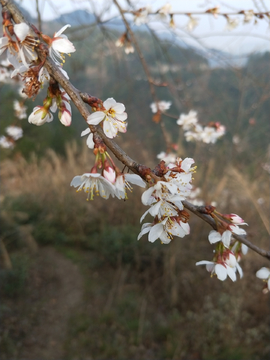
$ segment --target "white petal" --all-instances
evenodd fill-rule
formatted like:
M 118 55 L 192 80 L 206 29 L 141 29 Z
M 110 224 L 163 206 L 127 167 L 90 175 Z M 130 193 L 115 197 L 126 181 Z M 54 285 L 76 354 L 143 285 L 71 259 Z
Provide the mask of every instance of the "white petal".
M 241 279 L 243 276 L 243 272 L 241 266 L 237 263 L 236 262 L 236 267 L 239 273 Z
M 159 237 L 163 231 L 163 224 L 161 223 L 157 223 L 159 224 L 154 225 L 151 229 L 149 233 L 148 238 L 149 242 L 153 242 L 152 243 L 159 238 Z
M 206 265 L 211 264 L 211 265 L 215 264 L 215 263 L 211 261 L 207 261 L 203 260 L 203 261 L 196 262 L 195 266 L 196 264 L 196 266 L 201 265 Z
M 125 180 L 131 183 L 144 188 L 146 187 L 146 183 L 144 181 L 139 175 L 135 174 L 125 174 L 124 177 L 125 175 Z
M 64 26 L 63 26 L 59 31 L 54 34 L 54 37 L 57 37 L 63 33 L 61 32 L 64 32 L 68 27 L 72 27 L 70 26 L 72 25 L 68 24 Z
M 208 239 L 211 244 L 215 243 L 219 241 L 221 241 L 221 237 L 220 233 L 214 230 L 211 230 L 209 234 Z
M 222 234 L 222 241 L 224 245 L 224 246 L 228 248 L 230 245 L 231 238 L 232 234 L 231 231 L 227 230 Z
M 126 112 L 124 112 L 119 114 L 117 113 L 116 112 L 115 118 L 121 121 L 125 121 L 127 118 L 128 117 Z
M 157 214 L 158 215 L 162 202 L 160 201 L 158 201 L 158 202 L 150 207 L 149 212 L 154 218 Z
M 76 187 L 80 186 L 82 182 L 81 177 L 82 176 L 75 176 L 72 180 L 70 184 L 70 186 Z
M 149 208 L 141 217 L 140 219 L 140 223 L 141 223 L 149 212 Z
M 1 37 L 0 40 L 0 46 L 1 52 L 0 50 L 0 55 L 2 54 L 5 49 L 6 51 L 6 46 L 8 45 L 8 41 L 9 42 L 7 37 Z
M 124 104 L 120 103 L 116 103 L 113 107 L 113 110 L 118 114 L 120 114 L 124 112 L 125 111 L 125 107 Z
M 137 238 L 138 241 L 144 234 L 145 234 L 150 231 L 150 230 L 152 226 L 152 224 L 150 223 L 145 223 L 147 224 L 143 224 L 145 225 L 144 228 L 143 227 Z
M 103 102 L 103 106 L 104 106 L 106 110 L 110 110 L 109 109 L 114 107 L 117 103 L 116 102 L 113 98 L 109 98 Z
M 87 121 L 87 123 L 93 125 L 98 125 L 103 119 L 104 121 L 105 116 L 104 112 L 100 111 L 97 111 L 88 116 Z
M 185 232 L 185 234 L 190 234 L 190 225 L 187 223 L 185 223 L 181 221 L 181 226 Z
M 68 39 L 59 38 L 54 40 L 53 39 L 52 45 L 51 45 L 53 49 L 61 53 L 63 53 L 67 54 L 75 52 L 76 50 L 74 46 Z
M 150 199 L 152 194 L 155 189 L 153 186 L 151 187 L 145 191 L 142 195 L 141 200 L 144 205 L 149 205 L 149 199 Z
M 81 136 L 84 136 L 90 133 L 92 131 L 88 128 L 86 129 L 83 131 L 82 130 Z
M 270 275 L 270 270 L 268 268 L 264 267 L 262 268 L 256 272 L 256 277 L 258 277 L 260 279 L 268 279 L 268 278 Z
M 117 129 L 110 120 L 109 120 L 107 116 L 103 124 L 103 129 L 104 133 L 107 137 L 112 139 L 112 138 L 116 137 L 118 131 Z
M 231 279 L 231 280 L 235 282 L 236 280 L 236 274 L 234 270 L 229 266 L 227 266 L 227 274 Z
M 93 140 L 93 133 L 90 133 L 87 139 L 86 143 L 88 147 L 88 148 L 93 149 L 95 144 Z
M 231 225 L 233 226 L 230 226 L 231 231 L 236 234 L 241 235 L 246 235 L 246 231 L 244 229 L 240 228 L 236 225 Z
M 227 270 L 224 266 L 220 264 L 216 264 L 215 267 L 215 272 L 219 280 L 224 281 L 227 277 Z
M 25 23 L 21 23 L 19 24 L 15 24 L 14 27 L 14 31 L 16 35 L 21 42 L 25 40 L 26 37 L 29 32 L 29 26 Z
M 182 227 L 176 222 L 175 221 L 171 229 L 170 230 L 171 234 L 175 236 L 177 236 L 183 238 L 186 234 L 186 233 Z

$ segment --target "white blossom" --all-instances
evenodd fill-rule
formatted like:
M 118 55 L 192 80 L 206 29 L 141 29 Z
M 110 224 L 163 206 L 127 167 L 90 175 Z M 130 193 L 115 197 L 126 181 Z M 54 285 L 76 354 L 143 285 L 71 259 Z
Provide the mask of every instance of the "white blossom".
M 137 11 L 135 15 L 134 20 L 135 25 L 139 26 L 148 22 L 148 15 L 150 11 L 151 13 L 151 7 L 149 6 L 145 6 L 147 7 L 142 8 Z
M 189 16 L 189 20 L 187 24 L 186 23 L 186 28 L 188 31 L 192 31 L 198 26 L 199 22 L 199 18 L 195 18 L 191 16 Z
M 256 272 L 256 277 L 258 277 L 258 278 L 263 280 L 267 283 L 267 287 L 265 291 L 264 291 L 265 293 L 270 291 L 270 269 L 265 267 L 262 267 L 261 269 Z
M 110 195 L 113 197 L 115 196 L 115 188 L 113 184 L 112 184 L 100 174 L 98 173 L 86 173 L 80 176 L 75 176 L 71 182 L 70 186 L 71 186 L 78 188 L 76 192 L 84 190 L 88 195 L 88 201 L 89 199 L 93 200 L 94 192 L 102 197 L 106 199 L 108 199 Z
M 229 18 L 228 16 L 227 21 L 226 29 L 230 31 L 235 29 L 238 25 L 239 23 L 239 19 L 237 18 Z
M 71 26 L 72 25 L 66 24 L 68 25 L 63 26 L 59 31 L 55 33 L 50 46 L 49 51 L 50 55 L 54 61 L 57 65 L 61 65 L 58 60 L 59 59 L 61 60 L 61 64 L 65 62 L 65 58 L 63 54 L 69 54 L 75 52 L 76 50 L 74 46 L 68 39 L 66 35 L 62 34 L 67 28 Z
M 162 112 L 164 112 L 170 108 L 171 104 L 171 102 L 169 101 L 160 101 L 156 103 L 156 102 L 150 104 L 151 109 L 153 113 L 156 113 L 159 109 Z
M 230 245 L 231 238 L 232 236 L 232 232 L 229 230 L 224 231 L 221 235 L 218 231 L 212 230 L 211 230 L 209 234 L 208 239 L 211 244 L 216 243 L 220 241 L 224 244 L 224 246 L 228 248 Z
M 146 187 L 146 184 L 139 175 L 135 174 L 121 174 L 116 177 L 115 184 L 115 196 L 120 199 L 126 199 L 127 197 L 126 189 L 127 189 L 132 192 L 132 186 L 128 183 L 131 183 L 144 188 Z
M 229 276 L 231 280 L 235 282 L 236 280 L 236 275 L 235 271 L 232 267 L 225 263 L 218 263 L 211 261 L 207 261 L 203 260 L 196 263 L 196 266 L 201 265 L 206 265 L 206 268 L 208 272 L 211 272 L 211 275 L 216 275 L 218 279 L 222 281 L 226 280 L 227 276 Z
M 97 111 L 91 114 L 87 119 L 87 123 L 91 125 L 97 125 L 103 121 L 103 130 L 105 134 L 108 138 L 113 138 L 117 135 L 118 131 L 125 133 L 126 131 L 127 124 L 125 121 L 127 118 L 127 114 L 125 111 L 125 106 L 121 103 L 117 103 L 113 98 L 109 98 L 103 102 L 103 107 L 104 105 L 105 110 L 101 111 Z
M 149 233 L 148 238 L 149 242 L 155 242 L 159 238 L 163 244 L 169 244 L 174 236 L 182 237 L 181 238 L 190 233 L 190 229 L 189 224 L 181 221 L 179 222 L 172 218 L 167 217 L 157 224 L 147 223 L 143 224 L 140 232 L 137 239 L 139 240 L 144 234 Z
M 27 114 L 26 113 L 27 107 L 22 104 L 24 103 L 17 101 L 19 100 L 14 100 L 13 103 L 13 107 L 15 111 L 16 117 L 20 119 L 22 119 L 27 118 Z
M 134 53 L 134 48 L 130 42 L 128 42 L 125 46 L 124 50 L 126 54 L 133 53 Z
M 176 123 L 184 128 L 182 129 L 184 130 L 188 130 L 192 129 L 196 125 L 198 121 L 197 116 L 197 112 L 192 110 L 187 114 L 181 114 L 180 118 L 178 119 Z
M 33 112 L 29 115 L 28 122 L 34 124 L 38 126 L 40 126 L 47 122 L 51 122 L 53 119 L 53 115 L 43 107 L 39 106 L 36 106 L 33 110 Z
M 23 135 L 23 131 L 20 127 L 14 126 L 8 126 L 5 130 L 6 132 L 12 139 L 16 141 L 16 140 L 20 139 Z
M 1 147 L 6 149 L 10 149 L 14 148 L 14 142 L 10 141 L 6 136 L 0 136 L 0 145 Z
M 34 49 L 35 47 L 38 43 L 31 34 L 30 29 L 30 27 L 25 23 L 14 24 L 14 32 L 16 36 L 19 41 L 19 55 L 23 64 L 27 69 L 31 63 L 37 60 L 38 56 L 35 50 Z
M 249 23 L 254 17 L 254 11 L 252 10 L 248 10 L 244 12 L 244 23 Z
M 165 161 L 165 163 L 170 164 L 168 163 L 173 163 L 175 162 L 177 157 L 176 154 L 172 153 L 165 154 L 167 153 L 163 152 L 162 152 L 157 155 L 158 160 L 159 159 Z

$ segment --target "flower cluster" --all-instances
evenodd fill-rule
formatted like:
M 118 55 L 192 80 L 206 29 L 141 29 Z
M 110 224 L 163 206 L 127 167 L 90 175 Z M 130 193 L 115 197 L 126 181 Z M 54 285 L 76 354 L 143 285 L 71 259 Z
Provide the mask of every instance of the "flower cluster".
M 43 102 L 43 106 L 36 106 L 33 110 L 28 119 L 29 123 L 36 124 L 34 125 L 40 126 L 44 124 L 53 120 L 53 116 L 51 112 L 55 113 L 58 107 L 58 117 L 61 123 L 65 126 L 70 126 L 72 118 L 71 115 L 71 107 L 69 102 L 70 98 L 69 97 L 64 90 L 54 86 L 54 87 L 49 86 L 48 90 L 47 95 Z
M 234 240 L 233 236 L 234 234 L 241 235 L 245 235 L 246 231 L 237 225 L 247 225 L 242 218 L 235 214 L 222 214 L 217 212 L 213 206 L 209 206 L 209 214 L 215 221 L 217 226 L 217 230 L 211 230 L 209 234 L 208 239 L 211 244 L 217 244 L 213 261 L 205 261 L 205 260 L 197 262 L 196 265 L 206 265 L 207 271 L 211 272 L 211 275 L 216 275 L 219 280 L 224 281 L 228 276 L 232 281 L 236 281 L 236 272 L 238 271 L 241 279 L 243 273 L 239 263 L 242 256 L 247 253 L 248 248 L 244 245 Z
M 47 70 L 44 66 L 45 60 L 40 60 L 38 54 L 37 49 L 44 49 L 45 44 L 41 44 L 41 39 L 48 45 L 48 51 L 43 53 L 45 55 L 49 52 L 52 59 L 67 78 L 68 76 L 61 67 L 65 61 L 65 54 L 69 54 L 75 51 L 75 47 L 73 45 L 63 33 L 70 25 L 66 25 L 53 35 L 53 39 L 35 29 L 35 35 L 31 28 L 25 23 L 14 24 L 9 13 L 4 11 L 3 16 L 3 29 L 4 35 L 0 40 L 0 54 L 6 54 L 8 64 L 11 64 L 14 69 L 10 77 L 18 76 L 23 81 L 24 85 L 23 92 L 29 97 L 35 97 L 43 86 L 45 82 L 49 80 L 50 76 Z M 29 117 L 29 122 L 37 125 L 41 125 L 52 120 L 52 115 L 49 110 L 56 110 L 55 102 L 59 110 L 59 120 L 66 126 L 70 125 L 71 121 L 71 110 L 68 97 L 62 90 L 60 94 L 48 95 L 44 102 L 43 106 L 36 106 Z M 21 119 L 26 117 L 26 109 L 21 102 L 15 102 L 14 105 L 17 117 Z
M 135 174 L 124 174 L 116 167 L 113 161 L 105 149 L 100 146 L 99 148 L 95 147 L 96 160 L 94 165 L 90 172 L 73 178 L 70 185 L 77 188 L 77 192 L 84 190 L 84 192 L 88 194 L 87 200 L 93 200 L 94 194 L 99 195 L 105 199 L 107 199 L 111 196 L 120 199 L 127 199 L 127 190 L 132 191 L 130 183 L 144 188 L 146 185 L 140 176 Z
M 211 122 L 206 126 L 204 127 L 198 123 L 197 112 L 192 110 L 187 114 L 182 114 L 177 121 L 177 124 L 181 126 L 185 132 L 184 133 L 185 137 L 187 141 L 201 141 L 208 144 L 212 143 L 213 145 L 220 138 L 225 135 L 225 127 L 218 122 Z
M 23 130 L 19 127 L 12 125 L 13 126 L 9 126 L 4 130 L 6 131 L 6 135 L 4 135 L 0 136 L 0 145 L 1 147 L 6 149 L 10 149 L 14 148 L 15 142 L 21 138 L 22 138 L 23 134 Z
M 160 102 L 155 102 L 150 104 L 150 107 L 153 113 L 162 112 L 164 112 L 170 108 L 171 104 L 171 102 L 169 101 L 158 101 Z
M 134 48 L 130 40 L 127 32 L 126 32 L 115 42 L 115 46 L 118 47 L 124 47 L 125 54 L 134 53 Z
M 162 180 L 157 182 L 142 194 L 142 203 L 150 208 L 145 212 L 141 218 L 141 223 L 148 213 L 154 217 L 153 223 L 147 223 L 143 224 L 140 234 L 138 236 L 138 241 L 144 234 L 148 233 L 148 241 L 153 242 L 159 238 L 163 244 L 168 244 L 173 238 L 173 236 L 183 237 L 191 231 L 188 223 L 189 215 L 185 210 L 182 202 L 189 195 L 192 185 L 191 186 L 192 175 L 195 169 L 190 166 L 194 163 L 194 160 L 190 158 L 182 159 L 178 158 L 174 164 L 172 163 L 167 166 L 162 161 L 159 175 L 162 175 Z

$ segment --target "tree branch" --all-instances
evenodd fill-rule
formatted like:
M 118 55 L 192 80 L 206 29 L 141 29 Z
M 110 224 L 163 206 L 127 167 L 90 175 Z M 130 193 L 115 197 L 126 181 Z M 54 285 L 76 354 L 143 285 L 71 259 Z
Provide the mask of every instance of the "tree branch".
M 50 75 L 62 86 L 78 109 L 85 121 L 90 114 L 88 108 L 83 101 L 87 102 L 89 95 L 78 91 L 62 73 L 59 68 L 48 56 L 45 62 L 45 65 Z M 138 163 L 127 155 L 115 142 L 107 137 L 99 126 L 88 125 L 93 133 L 97 133 L 105 144 L 122 163 L 135 173 L 136 173 L 143 177 L 143 171 L 146 167 Z M 14 20 L 17 23 L 25 22 L 30 26 L 32 26 L 24 17 L 14 3 L 10 0 L 0 0 L 3 10 L 9 10 Z M 184 207 L 202 219 L 215 229 L 216 229 L 216 225 L 213 219 L 208 215 L 199 211 L 200 207 L 193 205 L 187 201 L 183 201 Z M 240 236 L 236 234 L 233 234 L 234 238 L 267 259 L 270 259 L 270 251 L 268 251 L 261 249 L 247 240 L 244 236 Z M 36 49 L 42 61 L 45 59 L 44 51 Z M 157 177 L 153 172 L 153 178 L 157 178 Z M 118 4 L 116 0 L 114 0 L 115 4 Z M 119 5 L 119 10 L 122 11 Z

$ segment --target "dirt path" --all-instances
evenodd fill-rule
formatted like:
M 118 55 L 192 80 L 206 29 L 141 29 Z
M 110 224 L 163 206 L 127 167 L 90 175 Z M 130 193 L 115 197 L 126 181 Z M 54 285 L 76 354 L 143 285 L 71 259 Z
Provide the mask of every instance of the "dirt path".
M 17 309 L 24 315 L 20 320 L 23 322 L 19 325 L 23 327 L 24 337 L 20 349 L 17 354 L 17 359 L 38 360 L 59 360 L 65 358 L 63 351 L 63 344 L 66 335 L 68 320 L 73 310 L 77 308 L 82 303 L 83 287 L 83 278 L 77 266 L 53 248 L 49 247 L 40 249 L 36 264 L 31 271 L 28 287 L 29 295 L 26 299 L 24 304 L 18 304 L 21 309 Z M 25 306 L 27 317 L 23 312 Z

